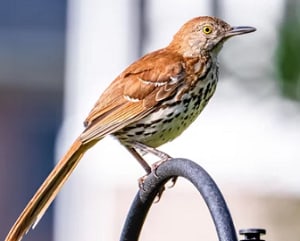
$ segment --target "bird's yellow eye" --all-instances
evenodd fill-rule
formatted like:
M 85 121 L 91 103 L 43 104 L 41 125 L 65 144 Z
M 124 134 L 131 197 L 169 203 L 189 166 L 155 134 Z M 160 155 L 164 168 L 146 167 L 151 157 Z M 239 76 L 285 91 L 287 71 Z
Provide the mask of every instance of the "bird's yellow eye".
M 203 33 L 208 34 L 212 33 L 213 29 L 213 27 L 209 25 L 205 25 L 202 29 Z

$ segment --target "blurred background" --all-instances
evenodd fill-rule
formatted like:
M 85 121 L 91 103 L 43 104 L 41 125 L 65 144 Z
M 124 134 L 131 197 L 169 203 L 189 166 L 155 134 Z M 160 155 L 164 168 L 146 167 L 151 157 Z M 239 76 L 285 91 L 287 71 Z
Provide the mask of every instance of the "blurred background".
M 82 122 L 100 94 L 111 81 L 130 63 L 147 52 L 166 46 L 183 23 L 198 15 L 212 15 L 220 17 L 232 25 L 247 25 L 257 27 L 257 32 L 232 39 L 226 43 L 220 55 L 220 81 L 215 95 L 197 121 L 178 139 L 160 148 L 174 157 L 186 157 L 199 163 L 210 173 L 219 185 L 227 201 L 237 229 L 253 227 L 266 228 L 268 233 L 266 240 L 300 240 L 300 177 L 299 173 L 300 115 L 300 1 L 294 0 L 252 1 L 224 0 L 187 1 L 173 0 L 127 0 L 105 1 L 81 0 L 1 0 L 0 5 L 0 216 L 0 240 L 4 239 L 9 229 L 34 193 L 50 171 L 72 142 L 83 129 Z M 115 139 L 108 137 L 87 153 L 54 203 L 34 231 L 29 232 L 24 239 L 35 241 L 118 240 L 125 217 L 137 189 L 137 178 L 145 174 L 142 169 Z M 176 186 L 164 193 L 162 200 L 151 209 L 140 240 L 182 240 L 217 239 L 211 219 L 205 205 L 193 187 L 180 178 Z

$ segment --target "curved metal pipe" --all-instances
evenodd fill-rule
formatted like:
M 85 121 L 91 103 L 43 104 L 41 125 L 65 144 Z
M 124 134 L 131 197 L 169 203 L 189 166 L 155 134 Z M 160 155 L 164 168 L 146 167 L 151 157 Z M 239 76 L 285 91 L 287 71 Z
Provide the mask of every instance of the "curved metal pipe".
M 166 182 L 173 177 L 178 176 L 185 178 L 191 182 L 195 186 L 202 196 L 205 201 L 214 222 L 218 236 L 219 241 L 238 241 L 235 229 L 229 210 L 221 192 L 213 180 L 203 168 L 191 160 L 179 158 L 174 158 L 163 163 L 156 169 L 156 176 L 152 173 L 146 178 L 144 185 L 144 190 L 139 190 L 132 204 L 123 228 L 120 241 L 137 241 L 138 239 L 145 219 L 154 199 L 163 187 Z

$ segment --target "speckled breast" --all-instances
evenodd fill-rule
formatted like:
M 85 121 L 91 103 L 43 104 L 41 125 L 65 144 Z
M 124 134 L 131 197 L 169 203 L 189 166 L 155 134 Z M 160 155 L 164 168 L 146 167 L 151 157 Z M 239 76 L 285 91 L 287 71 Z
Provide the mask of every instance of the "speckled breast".
M 134 141 L 142 143 L 152 147 L 157 147 L 167 142 L 172 140 L 181 134 L 199 115 L 204 108 L 215 91 L 218 79 L 218 67 L 214 66 L 207 74 L 205 79 L 199 80 L 193 89 L 191 89 L 188 93 L 184 94 L 180 100 L 176 101 L 175 100 L 161 105 L 162 107 L 151 113 L 141 120 L 126 127 L 114 134 L 123 144 L 127 145 Z

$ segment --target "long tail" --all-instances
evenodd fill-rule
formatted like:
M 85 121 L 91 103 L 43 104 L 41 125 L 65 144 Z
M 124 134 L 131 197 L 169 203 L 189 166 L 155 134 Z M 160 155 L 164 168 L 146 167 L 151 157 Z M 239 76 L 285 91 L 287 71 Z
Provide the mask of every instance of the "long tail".
M 56 196 L 74 169 L 85 152 L 92 146 L 97 142 L 95 141 L 87 144 L 83 144 L 80 139 L 77 139 L 70 148 L 63 158 L 62 158 L 49 175 L 29 202 L 11 229 L 6 238 L 5 241 L 20 241 L 22 238 L 28 231 L 30 227 L 34 228 Z

